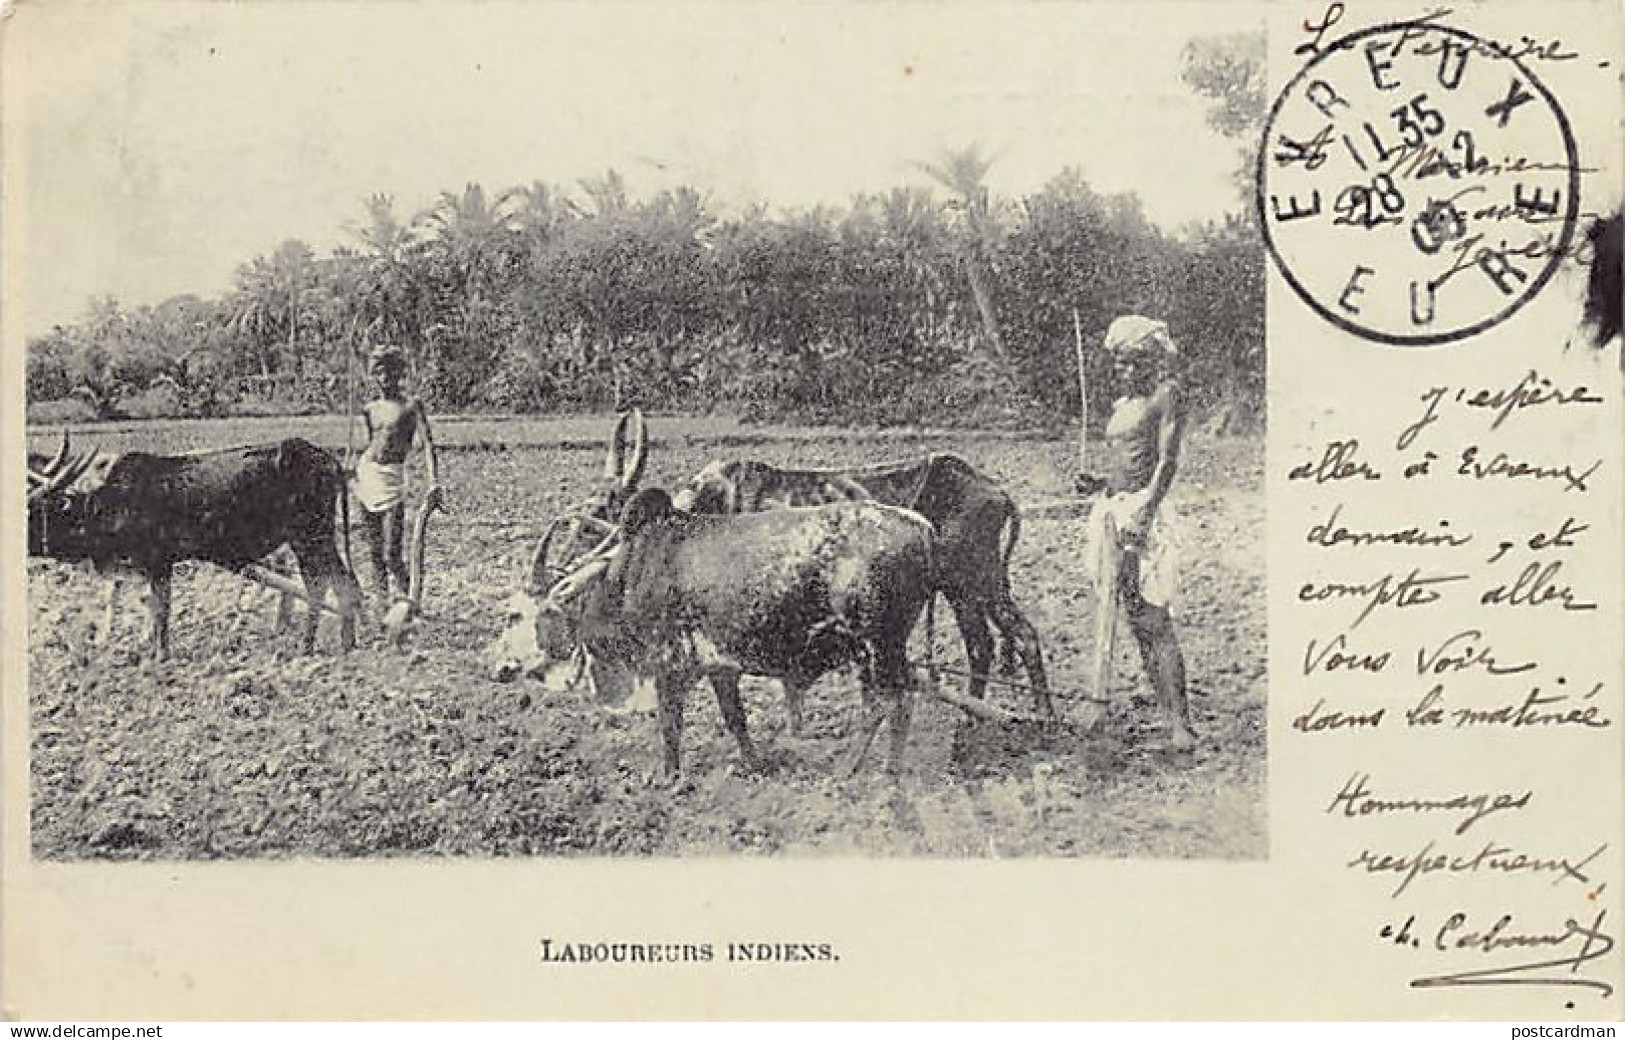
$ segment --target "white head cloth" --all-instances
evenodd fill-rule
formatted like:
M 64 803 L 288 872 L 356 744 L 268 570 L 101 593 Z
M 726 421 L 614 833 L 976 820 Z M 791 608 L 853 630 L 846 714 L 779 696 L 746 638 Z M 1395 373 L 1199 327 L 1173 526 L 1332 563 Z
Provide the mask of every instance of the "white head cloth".
M 1169 354 L 1177 354 L 1177 349 L 1169 335 L 1165 323 L 1137 315 L 1128 315 L 1114 320 L 1109 328 L 1104 341 L 1105 349 L 1111 352 L 1119 352 L 1158 347 Z

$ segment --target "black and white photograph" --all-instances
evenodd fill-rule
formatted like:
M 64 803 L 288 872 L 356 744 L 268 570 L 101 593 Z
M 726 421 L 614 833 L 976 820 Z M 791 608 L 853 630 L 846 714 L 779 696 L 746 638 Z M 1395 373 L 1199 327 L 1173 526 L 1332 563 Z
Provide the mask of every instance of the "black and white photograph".
M 28 223 L 59 228 L 49 280 L 25 272 L 32 848 L 44 859 L 228 859 L 261 857 L 818 855 L 1256 858 L 1265 853 L 1261 452 L 1264 423 L 1263 251 L 1244 189 L 1263 107 L 1263 26 L 1207 17 L 1180 34 L 1147 36 L 1129 6 L 1092 9 L 1088 36 L 1055 37 L 1079 12 L 1031 7 L 993 31 L 999 74 L 926 8 L 773 6 L 642 19 L 571 5 L 489 19 L 431 5 L 390 7 L 365 37 L 338 6 L 287 20 L 270 3 L 227 12 L 177 4 L 131 21 L 119 121 L 49 119 L 88 100 L 69 90 L 31 95 L 19 135 Z M 387 33 L 444 18 L 426 76 L 408 75 Z M 110 76 L 68 67 L 64 87 L 114 90 Z M 627 68 L 628 36 L 659 32 Z
M 1586 1021 L 1618 1016 L 1625 709 L 1625 396 L 1619 350 L 1625 15 L 1613 0 L 1406 2 L 504 0 L 20 0 L 0 20 L 0 530 L 10 571 L 1 586 L 0 1014 L 39 1021 L 590 1020 Z

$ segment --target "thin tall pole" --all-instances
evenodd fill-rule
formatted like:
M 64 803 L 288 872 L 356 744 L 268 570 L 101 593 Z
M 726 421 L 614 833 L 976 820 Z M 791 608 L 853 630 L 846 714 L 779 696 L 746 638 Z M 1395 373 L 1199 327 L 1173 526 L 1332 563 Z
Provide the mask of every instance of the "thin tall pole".
M 1072 315 L 1080 392 L 1079 466 L 1079 473 L 1087 473 L 1088 459 L 1088 429 L 1089 407 L 1084 345 L 1079 314 L 1076 308 L 1072 308 Z
M 350 482 L 354 464 L 354 437 L 356 416 L 355 401 L 355 377 L 356 321 L 352 318 L 350 333 L 346 340 L 346 408 L 347 418 L 345 456 L 343 465 L 344 475 L 343 495 L 349 496 L 351 492 Z M 354 566 L 351 545 L 351 532 L 348 522 L 349 512 L 347 499 L 342 514 L 346 519 L 344 534 L 344 565 L 354 575 Z

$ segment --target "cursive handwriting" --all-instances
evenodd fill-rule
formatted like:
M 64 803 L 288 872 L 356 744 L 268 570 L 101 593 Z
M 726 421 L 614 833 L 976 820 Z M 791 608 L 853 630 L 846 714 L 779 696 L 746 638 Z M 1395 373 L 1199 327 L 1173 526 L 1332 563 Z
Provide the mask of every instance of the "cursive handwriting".
M 1535 855 L 1489 840 L 1474 854 L 1454 854 L 1434 851 L 1438 841 L 1429 841 L 1414 854 L 1395 854 L 1366 849 L 1345 864 L 1347 869 L 1363 869 L 1369 874 L 1399 874 L 1402 878 L 1390 896 L 1397 898 L 1415 881 L 1436 874 L 1454 875 L 1490 872 L 1511 875 L 1534 874 L 1556 874 L 1553 884 L 1571 881 L 1584 885 L 1593 881 L 1585 869 L 1608 849 L 1605 842 L 1580 859 L 1561 855 Z
M 1487 271 L 1515 259 L 1537 260 L 1561 255 L 1562 250 L 1556 241 L 1548 234 L 1533 235 L 1529 240 L 1515 247 L 1502 240 L 1499 249 L 1483 244 L 1487 237 L 1483 232 L 1462 238 L 1450 248 L 1455 254 L 1451 265 L 1436 277 L 1428 280 L 1428 287 L 1436 291 L 1457 275 L 1478 268 Z
M 1337 503 L 1327 519 L 1312 526 L 1305 539 L 1310 543 L 1325 548 L 1344 546 L 1366 546 L 1378 544 L 1425 547 L 1449 546 L 1457 547 L 1469 544 L 1473 537 L 1471 533 L 1459 534 L 1447 529 L 1452 523 L 1447 519 L 1439 519 L 1434 525 L 1441 530 L 1429 531 L 1416 525 L 1386 531 L 1371 531 L 1346 528 L 1338 522 L 1344 505 Z
M 1602 714 L 1602 706 L 1597 704 L 1578 706 L 1576 702 L 1593 699 L 1604 686 L 1598 682 L 1589 692 L 1577 698 L 1565 693 L 1542 693 L 1539 686 L 1533 687 L 1520 702 L 1488 707 L 1445 707 L 1445 685 L 1436 683 L 1404 716 L 1411 727 L 1442 726 L 1449 717 L 1457 730 L 1475 727 L 1504 727 L 1515 731 L 1539 728 L 1560 728 L 1572 726 L 1595 729 L 1609 728 L 1612 720 Z
M 1431 651 L 1419 649 L 1416 655 L 1416 667 L 1419 675 L 1454 673 L 1479 668 L 1493 675 L 1515 674 L 1537 667 L 1533 660 L 1510 666 L 1499 665 L 1480 629 L 1466 629 L 1451 635 Z
M 1444 175 L 1456 180 L 1464 176 L 1496 176 L 1512 173 L 1570 172 L 1587 173 L 1599 172 L 1597 168 L 1560 161 L 1547 161 L 1532 159 L 1526 156 L 1504 156 L 1497 162 L 1483 156 L 1473 155 L 1470 160 L 1465 156 L 1458 160 L 1436 145 L 1396 142 L 1386 170 L 1393 179 L 1413 178 L 1417 180 Z M 1510 209 L 1514 214 L 1534 216 L 1527 206 L 1521 210 L 1516 207 L 1495 207 L 1495 209 Z
M 1468 407 L 1489 409 L 1496 415 L 1489 428 L 1497 430 L 1513 411 L 1541 405 L 1593 405 L 1603 403 L 1603 399 L 1592 393 L 1583 384 L 1566 390 L 1555 387 L 1550 379 L 1540 376 L 1536 370 L 1530 370 L 1511 388 L 1498 391 L 1480 389 L 1464 402 Z
M 1356 818 L 1375 814 L 1453 812 L 1468 813 L 1453 833 L 1460 836 L 1474 824 L 1495 812 L 1525 809 L 1533 798 L 1533 791 L 1527 789 L 1519 793 L 1504 792 L 1495 794 L 1483 793 L 1458 794 L 1440 798 L 1403 797 L 1378 799 L 1367 786 L 1371 779 L 1369 774 L 1362 773 L 1351 776 L 1324 810 L 1328 815 L 1340 810 L 1345 818 Z
M 1481 459 L 1479 445 L 1470 445 L 1463 449 L 1457 474 L 1481 480 L 1490 477 L 1501 477 L 1510 479 L 1529 478 L 1540 480 L 1560 480 L 1564 482 L 1563 491 L 1589 492 L 1588 480 L 1601 467 L 1602 461 L 1600 457 L 1584 470 L 1577 473 L 1572 465 L 1552 466 L 1540 466 L 1513 459 L 1503 451 L 1487 461 Z
M 1431 24 L 1448 19 L 1454 12 L 1451 8 L 1441 7 L 1407 20 L 1396 27 L 1401 35 L 1388 46 L 1390 56 L 1399 57 L 1409 46 L 1410 52 L 1423 57 L 1439 54 L 1449 48 L 1465 49 L 1484 57 L 1503 60 L 1569 61 L 1579 57 L 1578 53 L 1566 50 L 1560 40 L 1554 39 L 1542 42 L 1528 35 L 1521 35 L 1516 45 L 1493 39 L 1473 39 L 1464 43 L 1456 40 L 1440 40 L 1426 32 Z M 1348 46 L 1340 40 L 1332 46 Z M 1312 31 L 1306 22 L 1305 31 Z
M 1367 729 L 1380 727 L 1387 710 L 1379 708 L 1374 711 L 1362 714 L 1354 714 L 1325 710 L 1325 698 L 1320 698 L 1310 709 L 1293 719 L 1292 728 L 1305 733 L 1317 733 L 1343 729 Z
M 1578 975 L 1579 968 L 1610 953 L 1615 947 L 1615 938 L 1603 930 L 1606 911 L 1599 911 L 1589 926 L 1569 917 L 1560 931 L 1539 933 L 1513 933 L 1509 931 L 1512 921 L 1511 914 L 1503 914 L 1487 932 L 1449 935 L 1466 927 L 1468 920 L 1464 914 L 1453 914 L 1435 935 L 1435 947 L 1441 950 L 1458 949 L 1491 953 L 1501 949 L 1531 947 L 1558 947 L 1578 940 L 1579 950 L 1571 956 L 1416 978 L 1410 983 L 1413 988 L 1476 986 L 1537 986 L 1593 988 L 1604 997 L 1612 996 L 1613 986 L 1608 982 Z M 1447 945 L 1447 935 L 1454 945 Z
M 1554 561 L 1545 564 L 1533 563 L 1526 566 L 1510 586 L 1503 583 L 1487 589 L 1480 597 L 1480 603 L 1487 606 L 1540 607 L 1554 602 L 1569 611 L 1588 611 L 1596 609 L 1596 602 L 1579 599 L 1570 585 L 1558 583 L 1556 579 L 1562 569 L 1562 561 Z
M 1294 55 L 1314 54 L 1319 52 L 1322 41 L 1330 29 L 1340 21 L 1344 12 L 1344 5 L 1340 2 L 1334 2 L 1329 5 L 1318 24 L 1306 19 L 1303 23 L 1303 31 L 1312 35 L 1312 39 L 1299 44 L 1294 50 Z
M 1378 935 L 1420 957 L 1401 977 L 1417 990 L 1472 986 L 1576 986 L 1613 994 L 1618 950 L 1598 910 L 1618 863 L 1614 829 L 1579 830 L 1603 755 L 1617 740 L 1618 685 L 1590 666 L 1587 650 L 1617 647 L 1617 632 L 1601 630 L 1604 539 L 1618 534 L 1604 522 L 1617 494 L 1613 457 L 1591 433 L 1608 399 L 1589 370 L 1515 362 L 1402 384 L 1390 422 L 1316 429 L 1275 465 L 1301 507 L 1288 522 L 1293 616 L 1310 622 L 1293 636 L 1302 681 L 1287 717 L 1291 739 L 1312 739 L 1324 773 L 1310 789 L 1346 880 L 1362 901 L 1386 902 Z M 1505 224 L 1496 235 L 1521 235 L 1512 245 L 1466 234 L 1442 254 L 1433 289 L 1488 257 L 1513 261 L 1552 253 L 1549 229 Z M 1409 158 L 1416 175 L 1443 172 L 1463 180 L 1423 182 L 1478 221 L 1532 219 L 1515 208 L 1494 207 L 1475 180 L 1479 166 L 1426 170 L 1435 158 L 1419 153 Z M 1426 40 L 1399 27 L 1366 47 L 1414 49 Z M 1514 156 L 1493 167 L 1504 175 L 1549 168 Z M 1584 898 L 1584 911 L 1563 905 Z
M 1479 54 L 1494 58 L 1520 60 L 1535 60 L 1559 62 L 1573 60 L 1579 57 L 1577 52 L 1566 50 L 1560 40 L 1554 39 L 1542 42 L 1528 35 L 1521 35 L 1516 46 L 1495 40 L 1474 40 L 1472 46 Z M 1440 53 L 1449 44 L 1436 40 L 1423 40 L 1415 44 L 1414 53 L 1424 56 Z
M 1439 419 L 1439 406 L 1447 400 L 1470 409 L 1482 409 L 1492 412 L 1494 417 L 1488 428 L 1496 430 L 1514 413 L 1530 408 L 1601 404 L 1604 400 L 1584 385 L 1561 388 L 1532 368 L 1525 372 L 1513 386 L 1499 389 L 1455 387 L 1440 385 L 1431 386 L 1418 397 L 1425 404 L 1422 414 L 1402 430 L 1395 445 L 1400 449 L 1405 450 L 1425 428 Z
M 1348 646 L 1347 633 L 1341 633 L 1322 647 L 1313 638 L 1308 641 L 1304 653 L 1303 674 L 1308 675 L 1317 670 L 1332 672 L 1339 669 L 1375 673 L 1383 671 L 1391 659 L 1391 652 L 1385 651 L 1377 654 L 1367 653 L 1344 653 Z
M 1290 480 L 1310 479 L 1316 483 L 1357 478 L 1372 480 L 1380 479 L 1381 473 L 1355 457 L 1359 447 L 1358 439 L 1351 439 L 1344 441 L 1333 441 L 1327 445 L 1320 459 L 1295 466 L 1288 474 Z
M 1579 523 L 1574 516 L 1566 516 L 1555 532 L 1538 531 L 1527 539 L 1524 544 L 1532 551 L 1540 551 L 1557 548 L 1572 548 L 1575 544 L 1574 539 L 1590 529 L 1590 525 Z M 1499 561 L 1518 544 L 1510 540 L 1503 540 L 1498 543 L 1496 551 L 1486 561 L 1492 564 Z
M 1470 576 L 1465 574 L 1423 575 L 1419 569 L 1414 568 L 1401 579 L 1391 573 L 1373 581 L 1357 584 L 1330 582 L 1318 584 L 1311 582 L 1305 583 L 1298 589 L 1299 602 L 1317 602 L 1330 599 L 1365 598 L 1366 604 L 1349 627 L 1356 627 L 1380 606 L 1392 606 L 1399 609 L 1430 604 L 1440 599 L 1441 594 L 1433 587 L 1447 583 L 1467 580 Z

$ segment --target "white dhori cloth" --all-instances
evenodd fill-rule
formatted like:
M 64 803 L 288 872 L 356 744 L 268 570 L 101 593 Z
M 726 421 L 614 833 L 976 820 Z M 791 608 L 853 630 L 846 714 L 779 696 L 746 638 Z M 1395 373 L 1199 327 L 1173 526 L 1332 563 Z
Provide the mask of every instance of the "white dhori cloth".
M 383 464 L 364 456 L 357 463 L 354 480 L 355 496 L 365 510 L 374 513 L 383 512 L 403 502 L 405 494 L 405 467 L 403 463 Z
M 1171 607 L 1178 590 L 1179 568 L 1186 536 L 1185 527 L 1171 501 L 1164 499 L 1151 523 L 1144 547 L 1138 551 L 1140 593 L 1145 602 L 1158 606 Z M 1149 498 L 1150 490 L 1104 495 L 1095 501 L 1087 522 L 1085 560 L 1090 579 L 1098 586 L 1102 572 L 1105 543 L 1105 518 L 1110 515 L 1120 533 L 1127 527 Z

